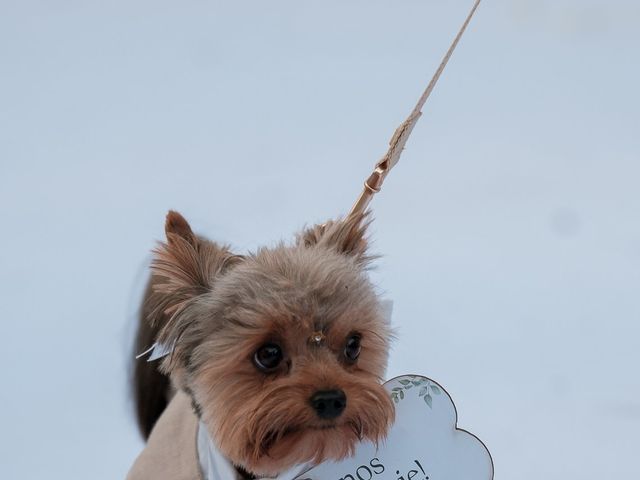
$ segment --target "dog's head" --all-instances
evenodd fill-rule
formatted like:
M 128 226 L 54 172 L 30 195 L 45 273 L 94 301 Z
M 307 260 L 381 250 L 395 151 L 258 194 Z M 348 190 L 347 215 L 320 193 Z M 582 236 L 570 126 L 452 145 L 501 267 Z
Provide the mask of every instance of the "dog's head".
M 379 441 L 384 438 L 393 420 L 394 410 L 388 395 L 381 385 L 386 365 L 391 334 L 374 289 L 367 276 L 368 257 L 364 235 L 368 222 L 365 214 L 315 227 L 301 232 L 293 244 L 261 249 L 247 256 L 234 255 L 229 249 L 196 236 L 182 216 L 170 211 L 166 225 L 167 241 L 157 249 L 153 265 L 156 288 L 164 299 L 157 307 L 167 313 L 158 340 L 174 347 L 173 353 L 164 359 L 161 368 L 170 375 L 177 386 L 191 395 L 202 419 L 220 450 L 236 465 L 257 475 L 275 475 L 299 463 L 341 459 L 352 454 L 359 440 Z

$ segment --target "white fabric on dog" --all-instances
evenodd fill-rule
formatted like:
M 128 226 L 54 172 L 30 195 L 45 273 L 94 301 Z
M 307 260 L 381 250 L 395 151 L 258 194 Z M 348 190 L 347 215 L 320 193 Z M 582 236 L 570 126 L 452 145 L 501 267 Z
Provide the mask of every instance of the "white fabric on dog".
M 238 476 L 237 472 L 233 466 L 220 452 L 211 439 L 204 424 L 199 421 L 197 437 L 198 458 L 204 480 L 236 480 Z
M 238 474 L 231 462 L 221 453 L 209 435 L 205 425 L 200 421 L 198 426 L 197 439 L 197 446 L 199 463 L 204 480 L 238 480 Z M 281 474 L 276 478 L 272 479 L 264 477 L 260 480 L 293 480 L 301 474 L 308 470 L 311 466 L 297 466 Z

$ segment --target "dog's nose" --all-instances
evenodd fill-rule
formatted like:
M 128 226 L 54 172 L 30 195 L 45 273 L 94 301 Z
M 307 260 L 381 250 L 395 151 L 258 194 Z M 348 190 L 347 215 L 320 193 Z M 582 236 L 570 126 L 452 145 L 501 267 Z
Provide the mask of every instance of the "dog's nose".
M 341 390 L 326 390 L 316 392 L 310 399 L 311 404 L 319 417 L 323 419 L 334 419 L 340 416 L 346 407 L 347 399 L 345 393 Z

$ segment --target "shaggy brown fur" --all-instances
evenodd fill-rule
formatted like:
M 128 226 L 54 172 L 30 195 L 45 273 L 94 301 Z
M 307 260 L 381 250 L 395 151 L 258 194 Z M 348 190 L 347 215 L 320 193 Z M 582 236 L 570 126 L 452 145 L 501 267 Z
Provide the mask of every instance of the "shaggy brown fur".
M 153 293 L 148 294 L 146 309 L 159 342 L 174 346 L 174 353 L 162 360 L 160 370 L 171 377 L 174 385 L 190 395 L 212 437 L 222 452 L 237 466 L 256 475 L 275 475 L 296 464 L 329 459 L 339 460 L 351 454 L 361 438 L 377 442 L 385 437 L 394 415 L 393 405 L 381 382 L 386 366 L 391 332 L 382 315 L 379 300 L 367 276 L 367 270 L 371 257 L 367 255 L 365 235 L 368 224 L 367 214 L 313 227 L 299 234 L 293 245 L 282 244 L 244 256 L 235 255 L 228 248 L 196 236 L 182 216 L 170 211 L 166 224 L 167 242 L 158 246 L 153 263 Z M 346 395 L 346 407 L 336 418 L 324 418 L 312 407 L 310 399 L 319 391 L 340 390 Z M 255 353 L 266 344 L 280 346 L 283 360 L 266 373 L 256 366 Z M 347 342 L 355 335 L 362 341 L 359 357 L 353 362 L 345 352 Z M 309 341 L 314 332 L 322 332 L 325 338 L 319 344 Z

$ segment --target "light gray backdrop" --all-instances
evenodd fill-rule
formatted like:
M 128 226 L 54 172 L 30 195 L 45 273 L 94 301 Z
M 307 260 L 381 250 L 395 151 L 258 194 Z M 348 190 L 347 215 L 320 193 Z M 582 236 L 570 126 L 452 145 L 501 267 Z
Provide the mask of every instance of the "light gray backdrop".
M 473 0 L 376 1 L 152 1 L 0 0 L 0 291 L 2 307 L 0 417 L 0 477 L 8 479 L 121 479 L 142 446 L 135 429 L 125 386 L 134 316 L 150 250 L 162 235 L 163 218 L 169 207 L 183 212 L 198 231 L 244 251 L 285 238 L 304 225 L 346 213 L 396 126 L 404 119 L 427 82 Z M 374 276 L 381 289 L 395 301 L 394 323 L 400 328 L 388 375 L 409 372 L 427 374 L 444 384 L 457 402 L 461 425 L 479 435 L 493 452 L 497 479 L 639 479 L 640 377 L 640 230 L 639 41 L 640 7 L 635 0 L 485 0 L 417 127 L 400 164 L 375 202 L 374 250 L 384 255 Z

